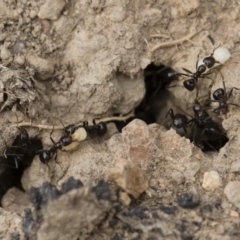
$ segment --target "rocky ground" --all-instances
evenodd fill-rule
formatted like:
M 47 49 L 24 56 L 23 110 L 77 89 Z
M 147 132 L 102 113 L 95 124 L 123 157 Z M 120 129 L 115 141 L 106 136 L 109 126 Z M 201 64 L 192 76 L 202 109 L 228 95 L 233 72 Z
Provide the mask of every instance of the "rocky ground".
M 228 91 L 233 87 L 238 87 L 239 71 L 239 30 L 239 1 L 210 1 L 188 0 L 184 1 L 144 0 L 131 1 L 95 0 L 82 1 L 70 0 L 0 0 L 0 89 L 1 133 L 0 146 L 2 151 L 12 144 L 19 132 L 18 126 L 24 126 L 32 138 L 41 139 L 44 148 L 51 148 L 50 134 L 53 124 L 56 129 L 63 128 L 59 119 L 66 125 L 96 118 L 105 118 L 117 114 L 126 115 L 138 106 L 145 94 L 144 69 L 151 63 L 168 66 L 180 73 L 184 67 L 194 72 L 198 54 L 203 57 L 208 55 L 220 44 L 231 51 L 231 58 L 225 65 L 211 74 L 212 81 L 208 79 L 199 79 L 199 96 L 209 96 L 225 82 Z M 196 93 L 177 86 L 169 89 L 162 94 L 158 119 L 155 123 L 147 125 L 144 121 L 136 119 L 131 122 L 119 133 L 114 123 L 108 123 L 108 131 L 105 136 L 95 139 L 89 138 L 81 143 L 78 150 L 71 152 L 57 152 L 57 163 L 52 159 L 47 165 L 42 163 L 37 155 L 21 174 L 19 183 L 5 192 L 16 177 L 16 171 L 6 175 L 6 167 L 2 166 L 0 178 L 0 184 L 2 201 L 0 235 L 0 239 L 111 239 L 115 240 L 128 239 L 145 239 L 149 240 L 162 239 L 216 239 L 232 240 L 240 238 L 239 224 L 240 202 L 240 162 L 238 158 L 240 142 L 239 132 L 240 112 L 238 106 L 230 105 L 227 115 L 216 118 L 226 132 L 229 142 L 218 151 L 203 152 L 192 144 L 187 138 L 179 136 L 174 129 L 167 130 L 160 124 L 170 107 L 176 112 L 179 107 L 190 113 Z M 240 102 L 240 92 L 235 89 L 229 102 L 237 104 Z M 52 137 L 56 140 L 61 136 L 62 131 L 55 130 Z

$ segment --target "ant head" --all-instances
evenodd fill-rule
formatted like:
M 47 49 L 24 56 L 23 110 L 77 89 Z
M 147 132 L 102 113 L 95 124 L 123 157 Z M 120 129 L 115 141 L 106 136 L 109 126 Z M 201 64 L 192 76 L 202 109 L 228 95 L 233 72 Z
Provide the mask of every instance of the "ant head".
M 188 120 L 186 116 L 182 114 L 177 114 L 174 116 L 173 123 L 174 127 L 177 128 L 181 128 L 185 126 Z
M 216 62 L 216 60 L 212 57 L 214 56 L 211 56 L 207 57 L 203 59 L 203 62 L 208 68 L 212 68 Z
M 53 157 L 53 152 L 49 150 L 42 150 L 38 152 L 40 161 L 45 164 Z
M 197 73 L 201 74 L 205 72 L 206 70 L 206 66 L 204 65 L 200 65 L 199 67 L 198 65 L 197 72 Z
M 65 131 L 66 135 L 70 135 L 73 134 L 76 129 L 76 125 L 75 124 L 71 124 L 69 125 L 64 128 L 64 133 Z
M 101 122 L 97 124 L 98 134 L 100 136 L 104 136 L 102 135 L 106 134 L 107 130 L 107 126 L 105 122 Z
M 175 71 L 170 68 L 167 68 L 167 70 L 168 70 L 164 76 L 164 79 L 162 76 L 161 78 L 163 82 L 166 86 L 169 86 L 171 83 L 172 82 L 175 80 L 178 80 L 178 75 Z
M 183 83 L 184 86 L 187 90 L 192 91 L 194 90 L 196 85 L 194 79 L 193 78 L 191 79 L 185 80 Z
M 220 100 L 224 98 L 225 93 L 223 88 L 220 88 L 218 89 L 213 92 L 213 98 L 216 100 Z

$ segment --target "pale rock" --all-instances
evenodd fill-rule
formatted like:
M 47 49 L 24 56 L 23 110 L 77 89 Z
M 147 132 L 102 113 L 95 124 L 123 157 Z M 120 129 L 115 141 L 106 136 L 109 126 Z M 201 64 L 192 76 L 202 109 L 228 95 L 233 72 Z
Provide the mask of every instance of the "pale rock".
M 185 179 L 182 173 L 178 171 L 173 171 L 171 174 L 172 179 L 172 183 L 174 184 L 178 184 L 179 185 L 183 183 Z
M 12 188 L 10 188 L 3 197 L 1 201 L 2 205 L 2 207 L 6 210 L 19 213 L 20 215 L 24 210 L 25 208 L 31 205 L 28 194 L 14 187 Z
M 121 188 L 126 192 L 131 195 L 135 198 L 137 198 L 144 192 L 148 189 L 148 180 L 145 174 L 138 166 L 131 162 L 124 159 L 122 159 L 116 163 L 114 167 L 109 169 L 108 174 L 109 179 L 112 180 Z
M 221 180 L 219 175 L 216 171 L 213 171 L 209 172 L 205 172 L 204 175 L 202 186 L 205 190 L 212 191 L 221 186 Z
M 237 211 L 233 210 L 231 210 L 230 213 L 230 217 L 233 217 L 238 218 L 239 217 L 239 213 Z
M 186 167 L 186 171 L 184 171 L 184 176 L 189 179 L 192 179 L 195 175 L 200 169 L 200 163 L 197 161 L 193 162 L 189 162 Z
M 234 162 L 232 162 L 230 170 L 232 172 L 240 172 L 240 160 Z
M 37 12 L 35 10 L 31 10 L 29 14 L 29 16 L 32 20 L 33 19 L 37 16 Z
M 66 1 L 64 0 L 46 0 L 44 4 L 40 7 L 40 9 L 38 13 L 38 17 L 41 19 L 44 19 L 57 20 L 66 3 Z
M 231 181 L 233 182 L 229 182 L 226 186 L 224 190 L 224 193 L 229 201 L 231 203 L 235 206 L 239 208 L 240 208 L 240 182 L 238 181 Z
M 1 46 L 1 55 L 0 56 L 2 60 L 7 60 L 11 58 L 12 56 L 11 52 L 4 46 Z
M 14 58 L 14 63 L 21 65 L 24 65 L 25 63 L 25 57 L 22 55 L 16 55 Z
M 141 163 L 147 162 L 151 159 L 150 140 L 150 135 L 148 127 L 146 123 L 141 120 L 137 119 L 136 119 L 131 122 L 125 127 L 123 128 L 122 133 L 122 138 L 123 142 L 126 147 L 129 157 L 133 162 L 143 164 Z

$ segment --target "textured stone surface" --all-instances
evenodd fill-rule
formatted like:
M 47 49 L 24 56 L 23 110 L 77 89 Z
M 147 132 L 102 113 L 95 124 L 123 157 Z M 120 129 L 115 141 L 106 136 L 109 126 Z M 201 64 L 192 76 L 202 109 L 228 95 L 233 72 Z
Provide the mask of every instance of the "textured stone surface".
M 65 0 L 46 0 L 44 4 L 40 7 L 40 9 L 38 13 L 38 17 L 41 19 L 45 19 L 56 20 L 59 16 L 66 3 Z
M 230 182 L 226 185 L 224 189 L 224 193 L 229 201 L 231 203 L 235 206 L 239 208 L 240 208 L 240 182 L 238 181 L 232 181 L 234 182 Z
M 143 171 L 137 166 L 133 163 L 124 159 L 120 159 L 113 168 L 110 168 L 108 173 L 109 179 L 114 181 L 117 185 L 129 194 L 131 194 L 134 198 L 138 198 L 142 193 L 148 189 L 148 181 L 147 177 Z

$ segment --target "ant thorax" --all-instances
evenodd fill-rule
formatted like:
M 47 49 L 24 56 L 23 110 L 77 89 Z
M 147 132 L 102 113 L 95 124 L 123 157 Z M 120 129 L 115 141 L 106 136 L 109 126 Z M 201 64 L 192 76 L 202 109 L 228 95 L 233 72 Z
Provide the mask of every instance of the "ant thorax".
M 87 134 L 86 130 L 82 127 L 81 127 L 77 129 L 76 129 L 72 135 L 71 134 L 72 139 L 72 143 L 66 146 L 63 146 L 61 150 L 64 151 L 72 151 L 76 150 L 79 145 L 81 141 L 83 141 L 87 138 Z

